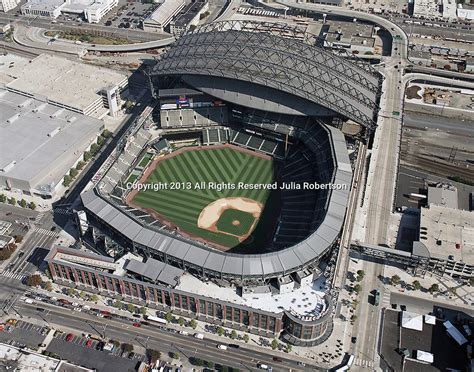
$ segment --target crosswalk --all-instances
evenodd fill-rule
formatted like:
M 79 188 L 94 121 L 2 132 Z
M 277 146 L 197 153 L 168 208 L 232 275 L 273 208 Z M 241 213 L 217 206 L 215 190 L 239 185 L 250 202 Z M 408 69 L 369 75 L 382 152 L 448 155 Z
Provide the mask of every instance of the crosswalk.
M 28 275 L 21 273 L 17 273 L 6 270 L 2 270 L 4 271 L 0 272 L 0 276 L 11 278 L 21 281 L 23 281 Z
M 45 214 L 45 212 L 40 212 L 36 217 L 34 221 L 35 224 L 38 224 Z
M 381 307 L 384 308 L 388 308 L 390 307 L 390 303 L 391 293 L 389 291 L 385 290 L 383 293 L 383 295 L 381 301 Z
M 34 231 L 37 233 L 44 235 L 50 236 L 53 237 L 57 236 L 57 232 L 52 231 L 40 228 L 36 228 Z
M 357 366 L 371 368 L 375 367 L 374 366 L 374 362 L 369 360 L 361 359 L 356 357 L 354 360 L 354 364 Z

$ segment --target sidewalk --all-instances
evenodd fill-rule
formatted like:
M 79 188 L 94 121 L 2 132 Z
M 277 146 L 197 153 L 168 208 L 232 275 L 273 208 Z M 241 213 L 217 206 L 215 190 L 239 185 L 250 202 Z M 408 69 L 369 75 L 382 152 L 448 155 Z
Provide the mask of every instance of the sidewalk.
M 287 353 L 283 351 L 285 344 L 279 340 L 281 350 L 272 350 L 270 346 L 272 339 L 265 338 L 254 334 L 246 333 L 249 337 L 249 342 L 245 343 L 242 339 L 244 332 L 240 331 L 236 331 L 238 335 L 236 339 L 225 336 L 220 336 L 205 329 L 208 323 L 199 320 L 180 315 L 172 314 L 176 320 L 180 317 L 183 317 L 187 323 L 192 319 L 196 321 L 197 327 L 194 329 L 186 325 L 182 326 L 176 323 L 168 323 L 165 327 L 178 331 L 185 330 L 191 335 L 195 333 L 200 333 L 204 334 L 205 338 L 216 342 L 216 344 L 237 344 L 244 348 L 266 353 L 272 356 L 283 358 L 290 357 L 296 361 L 300 361 L 309 364 L 317 364 L 322 367 L 329 368 L 339 363 L 345 353 L 343 351 L 341 356 L 336 358 L 338 347 L 334 341 L 336 337 L 342 338 L 344 330 L 339 324 L 335 328 L 330 338 L 324 344 L 309 348 L 293 346 L 291 352 Z M 53 287 L 51 292 L 40 288 L 34 290 L 34 292 L 41 293 L 49 296 L 67 300 L 71 302 L 89 306 L 96 309 L 109 312 L 117 315 L 131 317 L 131 313 L 125 310 L 121 310 L 107 304 L 106 299 L 97 294 L 98 301 L 94 302 L 78 297 L 73 297 L 62 293 L 55 293 L 63 288 L 69 288 L 52 283 Z M 147 308 L 146 316 L 156 316 L 156 310 Z M 225 334 L 230 335 L 233 329 L 223 327 L 226 332 Z M 128 304 L 125 299 L 120 301 L 124 304 Z M 142 306 L 131 303 L 134 306 L 140 307 Z M 91 296 L 86 291 L 86 296 Z M 44 280 L 47 278 L 43 275 Z

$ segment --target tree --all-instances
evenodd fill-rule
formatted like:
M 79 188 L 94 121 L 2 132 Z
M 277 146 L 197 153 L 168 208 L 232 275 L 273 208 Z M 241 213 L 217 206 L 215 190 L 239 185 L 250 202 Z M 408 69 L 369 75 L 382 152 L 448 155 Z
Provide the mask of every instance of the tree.
M 250 342 L 249 341 L 249 336 L 246 334 L 244 334 L 243 337 L 243 341 L 246 343 Z
M 217 327 L 216 331 L 219 336 L 223 336 L 225 332 L 224 328 L 220 326 L 218 327 Z
M 357 317 L 356 315 L 352 315 L 351 318 L 351 322 L 356 322 L 354 321 L 358 318 Z
M 178 323 L 180 326 L 184 326 L 185 322 L 185 319 L 183 317 L 179 317 L 178 322 Z
M 171 323 L 174 318 L 171 312 L 167 312 L 165 316 L 165 321 L 166 319 L 167 323 Z
M 189 323 L 189 325 L 192 329 L 196 329 L 197 325 L 197 322 L 193 319 L 191 319 Z
M 38 286 L 42 284 L 42 280 L 40 276 L 40 275 L 35 274 L 27 277 L 26 282 L 27 285 L 30 286 L 34 287 Z
M 116 300 L 113 304 L 113 306 L 120 309 L 122 308 L 122 304 L 120 300 Z
M 179 357 L 178 353 L 174 352 L 169 352 L 169 354 L 170 358 L 175 359 L 179 359 Z
M 78 172 L 75 168 L 71 168 L 69 173 L 72 178 L 76 177 L 78 173 Z
M 353 288 L 354 292 L 358 293 L 362 290 L 362 286 L 359 284 L 355 284 Z
M 112 134 L 109 130 L 105 129 L 104 130 L 102 133 L 102 136 L 105 138 L 107 138 L 111 136 Z
M 27 204 L 27 203 L 25 199 L 21 199 L 19 203 L 22 208 L 26 208 Z
M 191 357 L 190 359 L 190 363 L 197 366 L 204 366 L 204 361 L 202 359 L 194 357 Z
M 159 351 L 151 349 L 148 349 L 146 353 L 148 357 L 150 363 L 154 363 L 161 358 L 161 354 Z
M 127 310 L 132 313 L 134 312 L 134 310 L 135 306 L 132 304 L 127 304 Z
M 289 345 L 288 342 L 285 346 L 285 351 L 286 353 L 290 353 L 292 351 L 292 347 L 290 343 Z
M 114 346 L 116 348 L 120 347 L 120 342 L 115 340 L 110 340 L 110 341 Z
M 146 307 L 142 307 L 144 306 L 140 307 L 139 312 L 140 314 L 145 315 L 147 314 L 147 310 Z
M 469 284 L 470 286 L 474 286 L 474 277 L 471 277 L 469 280 Z
M 5 203 L 7 201 L 7 197 L 3 194 L 0 194 L 0 202 Z
M 231 339 L 236 339 L 237 337 L 238 336 L 236 331 L 234 330 L 233 329 L 230 335 Z
M 211 369 L 212 370 L 214 369 L 215 365 L 216 364 L 212 361 L 207 361 L 206 364 L 207 368 Z
M 100 299 L 99 298 L 96 294 L 92 294 L 90 299 L 92 302 L 96 302 Z
M 414 280 L 416 281 L 413 281 L 412 285 L 415 290 L 417 290 L 421 289 L 421 285 L 419 281 L 418 280 Z
M 357 281 L 361 281 L 364 278 L 365 274 L 364 270 L 358 270 L 357 272 L 358 278 L 361 278 Z
M 36 204 L 34 202 L 30 202 L 29 204 L 29 208 L 32 210 L 35 210 L 36 208 Z
M 101 136 L 100 135 L 97 139 L 97 143 L 100 147 L 101 146 L 105 143 L 105 138 Z
M 123 343 L 125 344 L 122 344 L 121 348 L 123 352 L 125 352 L 129 353 L 133 351 L 133 345 L 127 343 Z
M 86 162 L 89 161 L 92 157 L 92 156 L 90 152 L 88 151 L 86 151 L 83 156 L 85 162 L 86 160 Z
M 15 242 L 16 244 L 20 244 L 23 240 L 23 236 L 21 235 L 15 235 L 14 240 L 15 238 Z
M 14 205 L 16 205 L 16 198 L 12 197 L 9 199 L 9 204 Z
M 278 340 L 277 339 L 273 339 L 271 343 L 271 346 L 272 350 L 276 350 L 278 348 L 279 344 Z
M 67 294 L 70 296 L 75 296 L 77 292 L 76 291 L 74 288 L 68 288 L 67 290 Z
M 42 285 L 45 290 L 50 291 L 52 290 L 52 285 L 51 281 L 44 281 Z
M 9 259 L 15 250 L 16 248 L 16 244 L 12 243 L 9 244 L 1 250 L 0 251 L 0 261 L 4 260 Z
M 86 297 L 86 293 L 84 291 L 80 291 L 79 295 L 81 299 L 84 299 Z
M 81 162 L 80 160 L 76 166 L 76 169 L 79 170 L 83 169 L 86 163 L 85 162 L 81 160 Z
M 401 278 L 397 275 L 393 275 L 390 280 L 391 284 L 394 285 L 398 285 L 400 282 Z
M 63 179 L 63 184 L 66 188 L 67 187 L 71 184 L 72 180 L 71 176 L 67 175 L 65 175 Z
M 97 154 L 100 149 L 100 146 L 95 143 L 93 143 L 90 148 L 90 151 L 92 155 L 93 155 Z

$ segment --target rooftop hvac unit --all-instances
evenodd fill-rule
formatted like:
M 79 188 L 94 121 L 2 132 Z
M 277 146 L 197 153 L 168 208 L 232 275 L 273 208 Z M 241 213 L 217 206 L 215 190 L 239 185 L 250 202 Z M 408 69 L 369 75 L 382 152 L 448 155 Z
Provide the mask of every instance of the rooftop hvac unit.
M 7 164 L 7 165 L 0 169 L 1 172 L 5 173 L 9 171 L 15 166 L 16 162 L 17 161 L 11 161 L 11 162 Z
M 45 103 L 43 103 L 39 105 L 32 110 L 32 112 L 34 112 L 35 113 L 40 111 L 45 108 L 47 104 Z
M 75 116 L 73 116 L 67 119 L 68 124 L 69 123 L 72 123 L 76 121 L 77 119 L 77 117 Z
M 28 99 L 27 99 L 18 105 L 19 108 L 23 108 L 31 104 L 33 100 L 30 98 Z
M 52 137 L 51 138 L 55 136 L 60 130 L 60 127 L 56 127 L 58 128 L 55 128 L 52 132 L 48 133 L 48 137 Z
M 14 115 L 8 119 L 7 118 L 7 123 L 11 123 L 10 124 L 17 120 L 20 116 L 20 114 L 18 113 Z
M 65 111 L 63 110 L 65 109 L 60 109 L 58 110 L 52 114 L 51 113 L 50 118 L 56 118 Z

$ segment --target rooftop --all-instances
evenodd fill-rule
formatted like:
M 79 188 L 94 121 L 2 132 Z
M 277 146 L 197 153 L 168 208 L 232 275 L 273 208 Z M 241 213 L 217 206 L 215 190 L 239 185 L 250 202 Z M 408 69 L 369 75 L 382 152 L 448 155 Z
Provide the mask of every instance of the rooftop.
M 52 11 L 65 5 L 65 4 L 64 0 L 29 0 L 28 2 L 23 5 L 22 4 L 22 8 L 28 8 L 38 10 L 48 11 Z
M 434 205 L 439 206 L 443 206 L 449 208 L 458 209 L 458 195 L 457 190 L 455 187 L 443 184 L 439 184 L 435 186 L 428 186 L 428 202 L 430 206 Z
M 0 359 L 2 362 L 2 367 L 7 368 L 4 370 L 29 371 L 56 371 L 79 372 L 93 371 L 90 369 L 78 366 L 33 352 L 26 352 L 15 347 L 0 343 Z
M 173 23 L 177 26 L 186 27 L 191 21 L 203 7 L 207 4 L 207 0 L 197 0 L 197 1 L 187 4 L 186 6 L 175 19 Z
M 322 277 L 309 286 L 303 286 L 294 290 L 289 293 L 280 294 L 268 293 L 251 293 L 242 297 L 236 293 L 235 288 L 223 287 L 217 285 L 211 282 L 203 282 L 189 274 L 185 274 L 181 277 L 180 284 L 175 288 L 177 289 L 224 301 L 230 302 L 259 309 L 268 312 L 278 313 L 286 310 L 291 311 L 298 316 L 318 317 L 324 313 L 327 307 L 324 297 L 324 292 L 320 289 L 325 286 Z
M 26 181 L 30 183 L 30 187 L 38 189 L 47 186 L 56 185 L 69 170 L 98 134 L 103 126 L 101 121 L 30 98 L 0 88 L 0 148 L 2 149 L 0 157 L 0 177 L 5 176 L 11 179 Z
M 428 208 L 421 208 L 420 231 L 420 240 L 429 250 L 431 257 L 446 259 L 451 255 L 455 261 L 461 261 L 467 264 L 474 265 L 474 213 L 468 211 L 455 209 L 433 205 Z
M 125 74 L 108 69 L 89 65 L 72 61 L 68 59 L 47 54 L 42 54 L 35 58 L 27 66 L 16 66 L 10 70 L 10 75 L 16 78 L 6 85 L 9 88 L 41 97 L 45 97 L 49 100 L 76 109 L 85 110 L 93 103 L 99 99 L 101 99 L 100 92 L 111 85 L 122 85 L 127 78 Z
M 400 327 L 402 317 L 400 312 L 389 309 L 387 309 L 383 318 L 383 326 L 381 348 L 381 354 L 386 362 L 393 370 L 407 372 L 434 371 L 445 371 L 449 368 L 456 370 L 462 370 L 466 367 L 467 359 L 465 349 L 460 348 L 447 334 L 442 322 L 437 321 L 435 325 L 427 323 L 422 324 L 422 330 L 416 330 Z M 434 358 L 432 365 L 421 363 L 415 360 L 417 350 L 419 350 L 433 354 Z M 402 355 L 398 351 L 401 349 L 407 349 L 411 357 L 406 359 L 404 364 Z
M 185 0 L 164 0 L 150 15 L 144 22 L 149 22 L 151 21 L 159 24 L 164 27 L 170 20 L 170 19 L 174 14 L 185 6 Z

